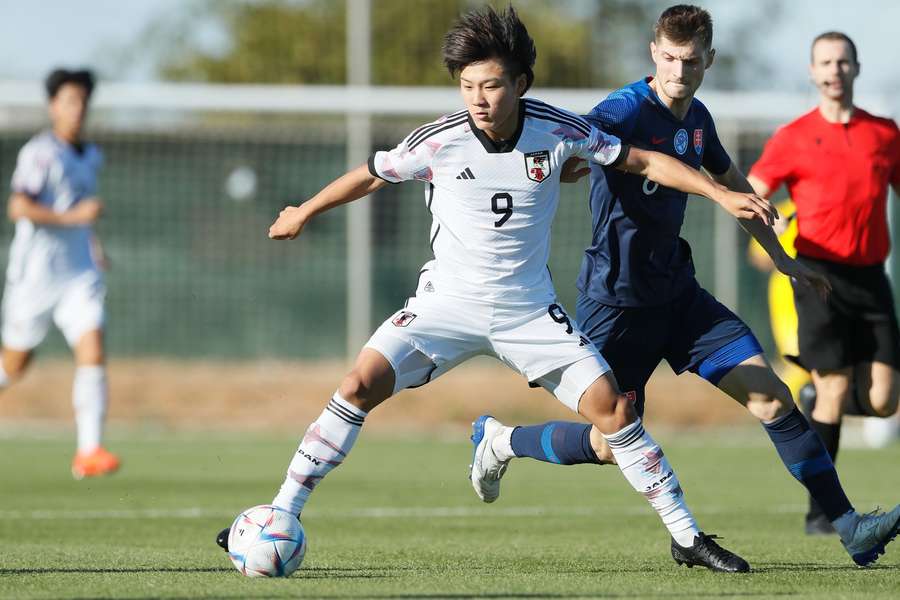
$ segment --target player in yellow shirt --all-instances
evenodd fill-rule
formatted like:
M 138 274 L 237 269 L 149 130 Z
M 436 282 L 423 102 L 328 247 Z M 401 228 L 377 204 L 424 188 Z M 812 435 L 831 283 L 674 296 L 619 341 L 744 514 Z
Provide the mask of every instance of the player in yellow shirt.
M 798 338 L 798 319 L 794 302 L 793 290 L 789 278 L 775 269 L 769 256 L 757 241 L 753 238 L 748 250 L 748 257 L 751 264 L 761 271 L 770 272 L 768 291 L 769 310 L 772 333 L 781 362 L 776 366 L 780 376 L 790 389 L 794 398 L 803 399 L 800 390 L 811 381 L 809 373 L 794 362 L 799 353 Z M 797 255 L 794 244 L 797 234 L 796 208 L 791 200 L 787 199 L 775 205 L 781 217 L 774 225 L 779 241 L 787 254 L 793 258 Z

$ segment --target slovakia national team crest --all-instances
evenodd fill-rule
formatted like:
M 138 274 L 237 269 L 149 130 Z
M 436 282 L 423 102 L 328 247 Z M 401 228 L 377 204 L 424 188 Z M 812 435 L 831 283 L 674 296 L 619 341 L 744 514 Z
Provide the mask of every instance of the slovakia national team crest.
M 392 320 L 392 324 L 397 327 L 407 327 L 418 315 L 408 311 L 400 311 Z
M 687 151 L 688 143 L 688 134 L 686 130 L 682 128 L 678 130 L 674 138 L 674 147 L 676 151 L 679 155 L 683 155 Z
M 694 130 L 693 135 L 693 146 L 696 153 L 699 157 L 702 153 L 703 149 L 703 131 L 702 127 Z
M 526 169 L 526 175 L 531 180 L 540 183 L 548 177 L 551 172 L 550 155 L 548 150 L 533 152 L 524 154 Z

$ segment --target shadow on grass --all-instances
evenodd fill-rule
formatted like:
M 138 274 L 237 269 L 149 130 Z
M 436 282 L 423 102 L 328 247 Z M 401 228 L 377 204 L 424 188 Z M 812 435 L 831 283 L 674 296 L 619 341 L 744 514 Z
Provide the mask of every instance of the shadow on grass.
M 895 571 L 900 570 L 900 565 L 877 564 L 862 568 L 852 564 L 836 566 L 832 564 L 800 563 L 754 563 L 752 568 L 754 573 L 803 572 L 839 572 L 843 573 L 850 572 Z
M 209 573 L 235 571 L 234 567 L 134 567 L 112 568 L 93 568 L 89 567 L 79 568 L 59 568 L 50 567 L 46 568 L 0 568 L 0 575 L 31 575 L 54 574 L 113 574 L 156 573 Z
M 767 597 L 796 596 L 794 592 L 774 593 L 739 593 L 727 592 L 654 594 L 638 593 L 633 595 L 627 594 L 586 594 L 578 595 L 554 593 L 502 593 L 496 592 L 483 594 L 421 593 L 397 594 L 358 594 L 314 595 L 318 600 L 338 600 L 343 599 L 366 600 L 402 600 L 413 599 L 436 600 L 467 600 L 513 598 L 565 598 L 573 600 L 644 598 L 704 598 L 727 597 L 746 597 L 763 596 Z M 207 596 L 167 596 L 128 597 L 132 600 L 193 600 Z M 222 596 L 218 593 L 211 597 L 221 600 L 231 600 L 251 598 L 255 596 L 246 594 Z M 88 600 L 88 598 L 73 598 L 70 600 Z
M 574 600 L 585 599 L 648 598 L 698 598 L 733 597 L 748 597 L 761 596 L 768 597 L 797 595 L 789 592 L 774 594 L 770 592 L 750 593 L 724 592 L 698 592 L 649 594 L 642 592 L 631 594 L 604 593 L 575 595 L 567 593 L 502 593 L 498 592 L 481 594 L 454 594 L 424 593 L 396 594 L 373 595 L 369 594 L 355 595 L 316 595 L 323 600 L 337 600 L 341 598 L 353 598 L 359 600 L 399 600 L 419 598 L 433 600 L 466 600 L 512 598 L 566 598 Z
M 72 567 L 22 568 L 0 568 L 0 576 L 19 575 L 89 574 L 121 574 L 154 573 L 238 573 L 233 567 L 222 566 L 220 567 L 132 567 L 110 568 L 90 567 L 76 568 Z M 387 578 L 400 576 L 397 572 L 414 569 L 401 567 L 362 567 L 358 568 L 310 568 L 301 570 L 294 576 L 294 580 L 309 579 L 346 579 Z

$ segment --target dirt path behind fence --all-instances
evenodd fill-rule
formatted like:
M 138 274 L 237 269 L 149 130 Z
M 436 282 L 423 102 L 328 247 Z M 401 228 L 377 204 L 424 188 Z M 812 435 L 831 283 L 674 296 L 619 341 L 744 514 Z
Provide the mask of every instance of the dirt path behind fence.
M 232 363 L 166 360 L 113 360 L 109 366 L 111 394 L 110 422 L 176 429 L 232 429 L 296 431 L 317 416 L 347 368 L 341 363 L 232 362 Z M 570 419 L 573 415 L 545 391 L 528 388 L 523 378 L 491 361 L 468 363 L 423 388 L 406 391 L 374 412 L 367 422 L 371 428 L 401 431 L 431 431 L 468 424 L 476 415 L 489 412 L 508 422 L 534 422 L 547 419 Z M 712 425 L 748 420 L 742 408 L 693 374 L 677 377 L 665 366 L 656 373 L 649 386 L 647 418 L 655 422 L 676 425 Z M 74 365 L 64 360 L 38 360 L 25 379 L 0 394 L 0 423 L 7 426 L 20 422 L 52 423 L 71 420 L 71 382 Z

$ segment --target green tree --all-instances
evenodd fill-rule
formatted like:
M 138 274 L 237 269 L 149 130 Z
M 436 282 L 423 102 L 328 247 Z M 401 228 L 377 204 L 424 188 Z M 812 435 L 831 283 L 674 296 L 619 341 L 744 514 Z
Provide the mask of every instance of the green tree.
M 235 83 L 277 83 L 342 84 L 346 80 L 345 2 L 337 0 L 275 1 L 206 0 L 187 5 L 184 13 L 153 24 L 123 57 L 150 56 L 160 76 L 165 80 Z M 559 87 L 616 86 L 628 80 L 627 61 L 604 59 L 617 51 L 623 37 L 632 40 L 636 26 L 646 31 L 652 21 L 654 3 L 646 0 L 612 0 L 596 4 L 581 0 L 519 0 L 514 2 L 537 43 L 536 85 Z M 372 83 L 380 85 L 447 85 L 451 80 L 441 64 L 440 50 L 443 34 L 461 12 L 486 3 L 467 0 L 372 0 Z M 210 31 L 223 43 L 210 45 L 203 40 Z M 492 2 L 502 8 L 507 2 Z

